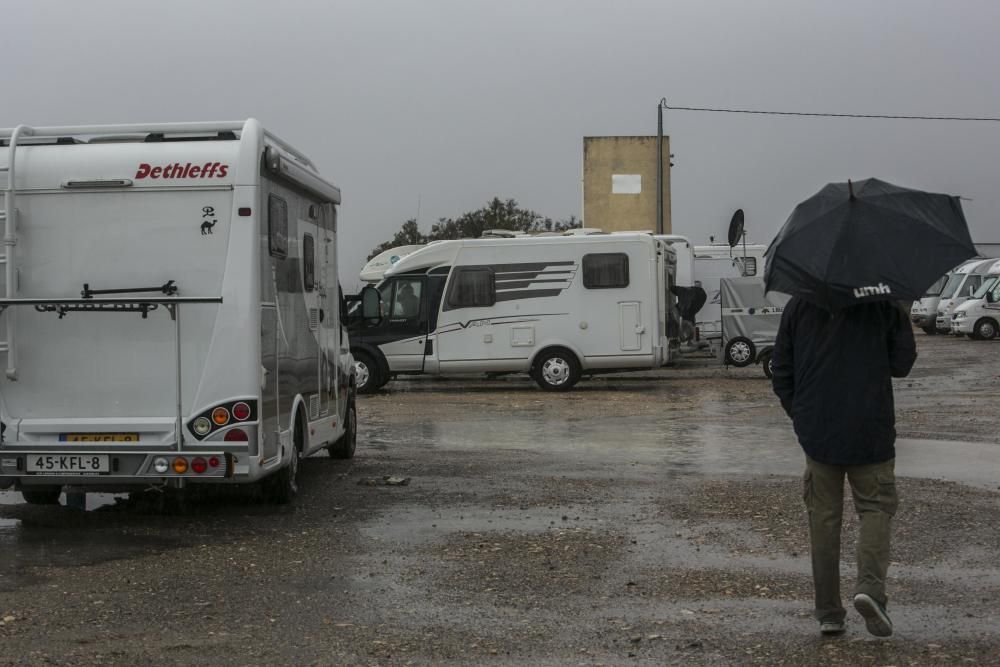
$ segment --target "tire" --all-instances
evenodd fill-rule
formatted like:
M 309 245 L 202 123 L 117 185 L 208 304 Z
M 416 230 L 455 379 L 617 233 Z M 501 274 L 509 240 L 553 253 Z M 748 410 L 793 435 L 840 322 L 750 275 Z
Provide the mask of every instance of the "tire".
M 369 353 L 360 350 L 354 353 L 355 364 L 356 390 L 358 394 L 370 394 L 382 387 L 388 381 L 383 379 L 379 364 Z
M 768 379 L 773 379 L 772 361 L 772 357 L 771 352 L 766 352 L 761 355 L 759 361 L 763 371 L 765 375 Z
M 344 435 L 329 446 L 327 450 L 331 458 L 340 459 L 350 459 L 354 457 L 356 447 L 357 423 L 355 399 L 353 395 L 349 398 L 345 418 L 345 423 L 346 429 Z
M 991 340 L 998 335 L 998 325 L 996 321 L 991 318 L 986 317 L 977 321 L 973 329 L 974 333 L 974 337 L 978 340 Z
M 931 336 L 939 334 L 935 326 L 925 326 L 921 327 L 922 331 L 927 335 Z
M 730 339 L 725 348 L 725 364 L 740 368 L 745 367 L 753 363 L 756 358 L 756 349 L 754 343 L 745 337 L 740 336 Z
M 563 348 L 556 348 L 542 352 L 535 361 L 532 376 L 539 387 L 546 391 L 568 391 L 580 380 L 581 370 L 579 362 L 573 353 Z
M 27 489 L 22 489 L 21 494 L 24 501 L 29 504 L 38 505 L 57 505 L 62 491 L 62 486 L 40 486 Z
M 277 472 L 265 479 L 265 495 L 271 503 L 280 505 L 289 504 L 298 493 L 297 473 L 304 443 L 304 427 L 301 419 L 297 417 L 293 438 L 293 451 L 289 464 Z

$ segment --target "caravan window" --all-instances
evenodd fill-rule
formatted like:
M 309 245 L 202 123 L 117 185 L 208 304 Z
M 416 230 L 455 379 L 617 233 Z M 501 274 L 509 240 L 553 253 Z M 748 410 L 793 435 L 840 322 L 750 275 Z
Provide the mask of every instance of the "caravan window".
M 628 256 L 623 253 L 602 253 L 600 254 L 586 254 L 583 258 L 583 279 L 584 287 L 590 289 L 620 288 L 629 286 L 629 277 Z
M 486 307 L 494 305 L 496 301 L 496 293 L 494 273 L 492 269 L 483 268 L 460 267 L 455 269 L 455 273 L 449 290 L 447 304 L 453 308 L 478 307 Z
M 751 257 L 738 257 L 733 261 L 740 270 L 742 277 L 749 277 L 756 276 L 757 272 L 756 257 Z
M 303 238 L 302 250 L 303 258 L 303 279 L 305 291 L 312 291 L 315 286 L 315 248 L 314 237 L 310 234 L 305 234 Z
M 269 251 L 272 256 L 282 258 L 287 257 L 288 243 L 287 233 L 288 229 L 287 214 L 287 203 L 281 197 L 271 194 L 268 200 Z

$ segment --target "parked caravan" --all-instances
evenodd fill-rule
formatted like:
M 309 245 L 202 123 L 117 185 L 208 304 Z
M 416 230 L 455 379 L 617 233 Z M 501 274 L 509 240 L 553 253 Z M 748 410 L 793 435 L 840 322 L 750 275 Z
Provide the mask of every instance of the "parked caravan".
M 969 262 L 958 268 L 950 277 L 942 291 L 935 320 L 936 329 L 938 333 L 951 333 L 951 317 L 956 307 L 970 298 L 980 287 L 995 259 L 981 259 Z
M 996 337 L 1000 331 L 1000 259 L 992 264 L 979 289 L 973 294 L 971 298 L 956 307 L 952 316 L 951 325 L 952 334 L 960 335 L 967 335 L 976 340 L 990 340 Z
M 350 323 L 352 351 L 356 360 L 359 392 L 375 391 L 395 375 L 528 372 L 544 390 L 569 390 L 583 374 L 658 367 L 669 363 L 677 343 L 677 315 L 671 290 L 675 274 L 675 253 L 665 244 L 643 234 L 616 234 L 439 241 L 398 260 L 377 287 L 387 308 L 383 319 L 374 321 L 355 316 Z
M 354 375 L 337 282 L 337 210 L 341 191 L 322 177 L 307 157 L 251 120 L 241 122 L 27 128 L 0 131 L 0 169 L 4 182 L 5 268 L 0 305 L 4 372 L 0 378 L 0 482 L 17 487 L 29 503 L 56 503 L 63 485 L 113 491 L 159 488 L 171 497 L 189 484 L 257 482 L 275 502 L 288 502 L 296 494 L 298 460 L 324 448 L 337 459 L 354 456 L 356 427 Z
M 783 311 L 791 297 L 777 292 L 766 293 L 763 277 L 748 278 L 724 278 L 720 280 L 722 309 L 722 343 L 720 349 L 721 360 L 727 365 L 743 367 L 756 363 L 760 364 L 767 379 L 772 377 L 771 360 L 774 344 Z

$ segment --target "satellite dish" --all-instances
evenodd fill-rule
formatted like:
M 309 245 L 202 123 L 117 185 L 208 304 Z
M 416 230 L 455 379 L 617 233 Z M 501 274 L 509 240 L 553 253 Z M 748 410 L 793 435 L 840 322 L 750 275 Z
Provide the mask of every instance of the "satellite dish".
M 744 214 L 743 209 L 737 209 L 733 215 L 729 226 L 728 235 L 728 241 L 730 248 L 734 247 L 739 243 L 743 236 L 744 230 Z

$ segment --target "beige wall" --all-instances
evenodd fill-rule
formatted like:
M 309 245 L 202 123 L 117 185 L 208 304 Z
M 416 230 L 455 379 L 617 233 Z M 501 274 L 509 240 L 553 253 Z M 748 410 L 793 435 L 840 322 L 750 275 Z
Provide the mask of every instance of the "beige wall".
M 613 136 L 609 137 L 584 137 L 583 152 L 583 187 L 584 197 L 583 222 L 586 227 L 595 227 L 607 231 L 656 231 L 656 170 L 657 136 Z M 670 197 L 669 138 L 664 135 L 662 148 L 663 180 L 664 233 L 671 233 Z M 619 193 L 613 192 L 613 176 L 617 176 Z M 632 193 L 636 186 L 641 181 L 641 192 Z

